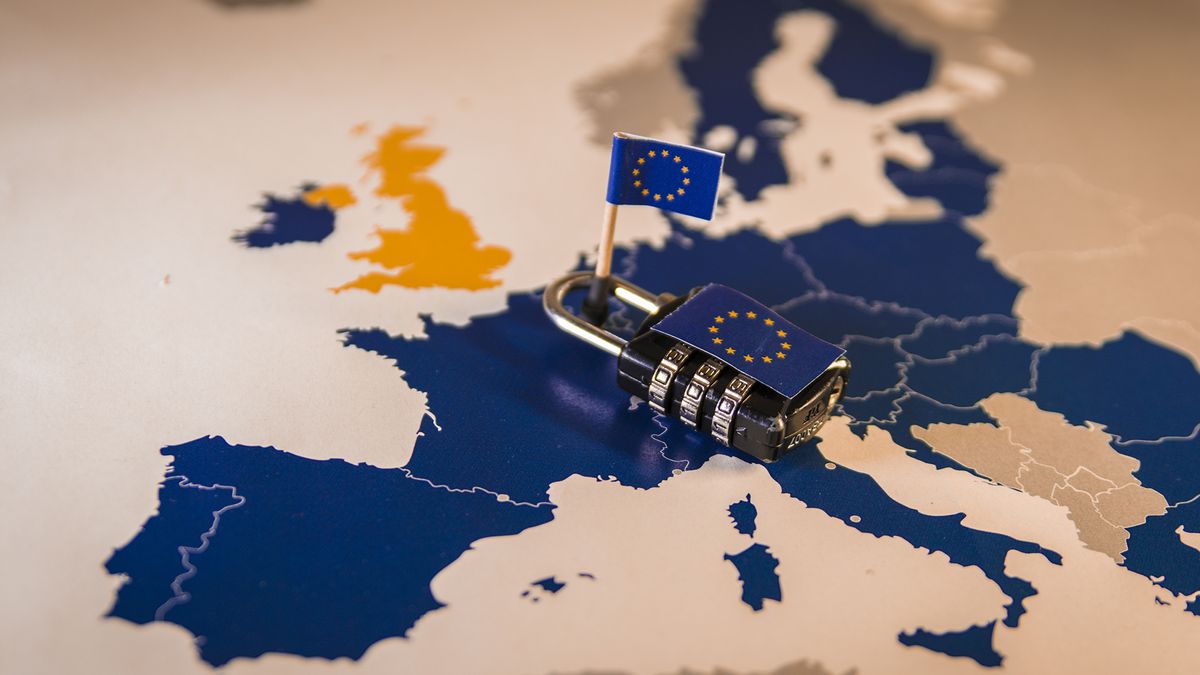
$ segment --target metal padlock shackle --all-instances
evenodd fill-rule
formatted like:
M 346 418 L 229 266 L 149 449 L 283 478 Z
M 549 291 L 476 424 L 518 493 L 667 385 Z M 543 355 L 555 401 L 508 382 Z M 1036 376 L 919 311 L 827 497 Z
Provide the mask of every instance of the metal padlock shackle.
M 543 297 L 543 306 L 546 313 L 558 328 L 614 356 L 619 356 L 626 344 L 626 340 L 588 322 L 581 317 L 568 311 L 563 302 L 569 292 L 590 288 L 595 274 L 589 270 L 565 274 L 546 286 Z M 656 295 L 612 274 L 610 278 L 612 295 L 622 302 L 651 316 L 677 296 L 667 293 Z

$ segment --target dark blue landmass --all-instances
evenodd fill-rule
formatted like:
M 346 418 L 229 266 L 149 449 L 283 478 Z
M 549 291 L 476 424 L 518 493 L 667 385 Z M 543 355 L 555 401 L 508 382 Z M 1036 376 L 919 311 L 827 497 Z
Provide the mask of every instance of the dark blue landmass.
M 438 422 L 427 419 L 408 467 L 414 474 L 456 488 L 482 487 L 530 504 L 546 501 L 550 484 L 576 474 L 595 477 L 614 476 L 624 484 L 642 488 L 654 487 L 683 465 L 662 455 L 662 445 L 651 436 L 656 429 L 648 411 L 627 412 L 629 398 L 616 387 L 615 359 L 553 328 L 544 314 L 539 295 L 519 294 L 510 296 L 508 310 L 495 316 L 477 318 L 463 328 L 425 321 L 427 340 L 393 337 L 380 330 L 351 330 L 344 335 L 347 346 L 365 349 L 395 361 L 410 386 L 427 393 L 429 406 Z M 703 448 L 694 460 L 711 455 L 711 448 Z
M 1161 577 L 1159 585 L 1177 594 L 1188 595 L 1200 591 L 1200 552 L 1182 542 L 1176 530 L 1182 526 L 1185 532 L 1200 533 L 1200 499 L 1172 506 L 1164 515 L 1149 517 L 1143 525 L 1131 528 L 1124 564 L 1128 569 L 1149 577 Z M 1200 600 L 1187 604 L 1187 610 L 1200 616 Z
M 788 240 L 811 267 L 816 276 L 831 290 L 873 301 L 893 302 L 934 316 L 943 315 L 958 318 L 990 314 L 1009 315 L 1020 286 L 997 270 L 991 260 L 979 257 L 980 240 L 966 230 L 958 216 L 946 216 L 937 220 L 914 223 L 888 223 L 867 227 L 847 218 L 829 223 L 818 230 L 795 236 Z
M 953 359 L 933 362 L 918 360 L 907 369 L 907 387 L 944 404 L 959 406 L 973 406 L 980 400 L 994 393 L 1007 392 L 1020 392 L 1030 387 L 1032 359 L 1039 346 L 1007 336 L 1001 336 L 982 343 L 975 349 L 954 355 Z
M 1163 439 L 1159 442 L 1144 442 L 1136 441 L 1125 443 L 1113 442 L 1113 446 L 1118 452 L 1139 459 L 1140 467 L 1134 474 L 1142 484 L 1162 494 L 1169 503 L 1177 503 L 1189 500 L 1200 494 L 1200 437 Z
M 693 288 L 715 283 L 731 286 L 768 306 L 775 307 L 819 289 L 803 273 L 803 261 L 797 261 L 787 248 L 754 231 L 742 231 L 718 239 L 701 232 L 688 230 L 675 221 L 670 221 L 676 236 L 660 248 L 645 246 L 618 249 L 614 254 L 614 270 L 652 292 L 682 294 Z
M 909 393 L 902 388 L 887 390 L 880 390 L 864 393 L 857 388 L 857 383 L 852 379 L 853 384 L 848 388 L 848 397 L 843 399 L 836 409 L 840 413 L 852 419 L 856 424 L 866 424 L 873 421 L 878 422 L 884 422 L 894 419 L 896 415 L 901 414 L 904 398 Z
M 265 447 L 232 446 L 219 437 L 207 437 L 162 450 L 174 459 L 161 495 L 160 508 L 128 545 L 116 551 L 106 565 L 111 573 L 128 575 L 109 614 L 141 624 L 153 619 L 155 610 L 174 595 L 169 583 L 182 571 L 179 546 L 196 546 L 212 523 L 212 511 L 230 503 L 230 492 L 180 487 L 183 476 L 192 484 L 233 486 L 246 503 L 225 512 L 207 550 L 190 555 L 198 574 L 182 583 L 190 598 L 169 609 L 163 618 L 195 634 L 201 658 L 217 667 L 237 658 L 280 652 L 323 658 L 360 658 L 370 645 L 385 638 L 405 635 L 419 617 L 442 606 L 429 589 L 432 578 L 481 538 L 513 534 L 551 520 L 552 509 L 504 503 L 484 492 L 451 492 L 411 478 L 403 469 L 382 469 L 335 460 L 315 461 Z
M 944 320 L 923 324 L 915 334 L 901 338 L 899 344 L 908 353 L 921 358 L 932 359 L 944 358 L 952 352 L 977 343 L 985 337 L 1004 335 L 1015 336 L 1017 329 L 1017 320 L 1010 316 L 986 316 L 962 321 Z
M 978 151 L 967 146 L 960 135 L 945 121 L 928 121 L 900 126 L 899 131 L 918 135 L 933 155 L 933 160 L 927 168 L 915 169 L 892 161 L 886 162 L 885 173 L 891 182 L 906 195 L 913 197 L 929 197 L 938 200 L 946 211 L 962 215 L 977 215 L 983 213 L 988 205 L 991 177 L 997 173 L 999 166 L 986 158 Z
M 888 338 L 912 332 L 926 315 L 922 311 L 885 303 L 870 304 L 857 297 L 818 292 L 808 294 L 772 308 L 783 316 L 813 334 L 827 341 L 844 346 L 849 337 L 871 338 Z
M 751 495 L 747 494 L 745 499 L 739 501 L 732 504 L 728 507 L 728 513 L 733 521 L 735 530 L 739 533 L 753 537 L 756 527 L 757 508 L 753 503 L 751 499 Z
M 154 620 L 156 612 L 172 595 L 170 585 L 176 577 L 186 571 L 181 558 L 180 546 L 199 547 L 202 543 L 201 537 L 214 523 L 214 513 L 238 503 L 232 489 L 184 487 L 185 480 L 182 476 L 174 475 L 162 482 L 159 491 L 158 514 L 147 521 L 138 534 L 125 546 L 115 552 L 105 564 L 109 574 L 122 574 L 128 577 L 120 589 L 109 615 L 119 617 L 137 624 L 144 624 Z
M 866 339 L 850 338 L 844 342 L 848 357 L 853 365 L 852 380 L 852 390 L 847 394 L 856 397 L 872 392 L 894 388 L 899 385 L 905 356 L 893 341 L 874 341 Z
M 1141 439 L 1147 440 L 1170 436 L 1189 436 L 1200 421 L 1200 374 L 1190 360 L 1176 352 L 1149 341 L 1134 331 L 1126 331 L 1118 338 L 1096 347 L 1053 347 L 1040 357 L 1038 368 L 1038 387 L 1029 397 L 1042 409 L 1060 412 L 1073 424 L 1079 425 L 1089 420 L 1105 425 L 1107 431 L 1124 440 Z
M 918 646 L 952 656 L 971 658 L 984 667 L 999 667 L 1004 658 L 993 649 L 992 642 L 995 626 L 995 621 L 985 625 L 971 627 L 966 630 L 939 634 L 920 629 L 910 633 L 901 633 L 898 638 L 901 643 L 910 646 Z
M 566 584 L 553 577 L 547 577 L 544 579 L 539 579 L 535 581 L 530 581 L 530 585 L 536 586 L 540 586 L 542 590 L 556 593 L 565 589 Z
M 268 193 L 264 194 L 264 201 L 255 206 L 264 215 L 262 220 L 256 227 L 234 234 L 233 240 L 249 248 L 263 248 L 300 242 L 322 243 L 335 229 L 335 215 L 333 210 L 325 204 L 311 205 L 305 201 L 304 194 L 317 188 L 317 184 L 307 183 L 302 185 L 294 196 L 286 198 Z
M 536 585 L 554 595 L 567 585 L 563 582 L 559 582 L 556 578 L 552 576 L 531 582 L 531 585 Z
M 816 68 L 827 78 L 839 96 L 876 104 L 928 85 L 934 56 L 926 49 L 912 45 L 879 26 L 872 18 L 848 4 L 830 1 L 783 0 L 774 2 L 742 2 L 738 0 L 711 0 L 701 6 L 693 36 L 700 48 L 681 56 L 678 66 L 698 98 L 700 117 L 693 131 L 694 140 L 700 144 L 707 133 L 720 125 L 735 128 L 739 140 L 748 137 L 755 138 L 757 149 L 749 163 L 730 155 L 724 171 L 736 179 L 739 191 L 749 200 L 755 199 L 766 186 L 788 184 L 790 178 L 779 151 L 779 138 L 765 130 L 765 122 L 783 117 L 783 112 L 766 109 L 755 95 L 750 75 L 765 57 L 779 47 L 774 31 L 778 20 L 787 13 L 806 9 L 824 12 L 836 21 L 836 32 Z
M 779 564 L 778 559 L 770 553 L 766 545 L 755 543 L 737 554 L 725 554 L 724 559 L 730 561 L 737 569 L 742 586 L 741 600 L 756 611 L 762 611 L 765 600 L 783 601 L 779 578 L 775 571 Z

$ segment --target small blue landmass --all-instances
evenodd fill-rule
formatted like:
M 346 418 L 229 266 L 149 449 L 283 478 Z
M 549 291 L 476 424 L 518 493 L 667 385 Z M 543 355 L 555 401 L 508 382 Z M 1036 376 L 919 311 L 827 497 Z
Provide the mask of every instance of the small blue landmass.
M 950 656 L 971 658 L 984 667 L 997 667 L 1002 665 L 1003 657 L 995 651 L 992 642 L 995 625 L 995 621 L 982 625 L 972 626 L 962 631 L 943 633 L 933 633 L 919 628 L 910 633 L 901 633 L 898 638 L 901 643 L 908 646 L 917 646 L 946 654 Z
M 558 581 L 555 577 L 551 576 L 531 582 L 532 585 L 538 586 L 552 594 L 556 594 L 566 586 L 566 583 Z
M 232 239 L 248 248 L 263 248 L 300 242 L 320 243 L 335 230 L 335 212 L 325 203 L 311 204 L 304 198 L 305 194 L 319 188 L 313 183 L 302 184 L 294 196 L 285 198 L 270 193 L 264 194 L 264 200 L 255 206 L 263 215 L 263 219 L 257 226 L 235 234 Z
M 738 553 L 725 555 L 724 559 L 729 561 L 736 567 L 742 586 L 742 601 L 756 611 L 761 611 L 766 600 L 782 601 L 782 594 L 779 577 L 775 571 L 779 564 L 778 559 L 769 552 L 766 545 L 755 543 Z
M 751 500 L 751 495 L 747 494 L 745 499 L 739 501 L 732 504 L 728 507 L 728 513 L 733 521 L 735 530 L 742 534 L 753 537 L 756 527 L 757 509 Z

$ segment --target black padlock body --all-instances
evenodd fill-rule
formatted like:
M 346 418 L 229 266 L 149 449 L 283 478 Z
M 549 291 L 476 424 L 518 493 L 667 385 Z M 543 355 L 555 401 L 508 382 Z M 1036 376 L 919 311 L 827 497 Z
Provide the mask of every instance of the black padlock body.
M 764 461 L 773 461 L 811 438 L 830 415 L 832 407 L 842 397 L 849 374 L 848 364 L 845 368 L 830 369 L 795 397 L 788 399 L 761 384 L 756 384 L 738 408 L 731 435 L 731 446 Z M 643 323 L 618 357 L 617 380 L 622 389 L 644 400 L 649 398 L 650 378 L 665 355 L 678 341 L 672 337 L 650 330 L 652 326 L 688 299 L 689 295 L 670 301 Z M 679 403 L 693 376 L 708 356 L 696 351 L 680 368 L 670 386 L 668 412 L 681 425 Z M 726 387 L 738 372 L 734 368 L 726 366 L 706 393 L 699 417 L 699 433 L 711 436 L 713 413 Z

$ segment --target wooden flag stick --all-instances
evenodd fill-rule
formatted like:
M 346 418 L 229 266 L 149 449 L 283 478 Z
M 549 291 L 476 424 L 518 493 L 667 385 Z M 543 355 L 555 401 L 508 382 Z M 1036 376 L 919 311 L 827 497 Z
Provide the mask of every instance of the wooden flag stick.
M 614 236 L 618 206 L 606 201 L 596 264 L 592 285 L 583 306 L 584 316 L 595 325 L 601 325 L 607 316 Z
M 597 254 L 597 260 L 595 274 L 597 278 L 608 278 L 611 274 L 611 269 L 614 235 L 618 209 L 617 205 L 606 202 L 605 207 L 599 246 Z

